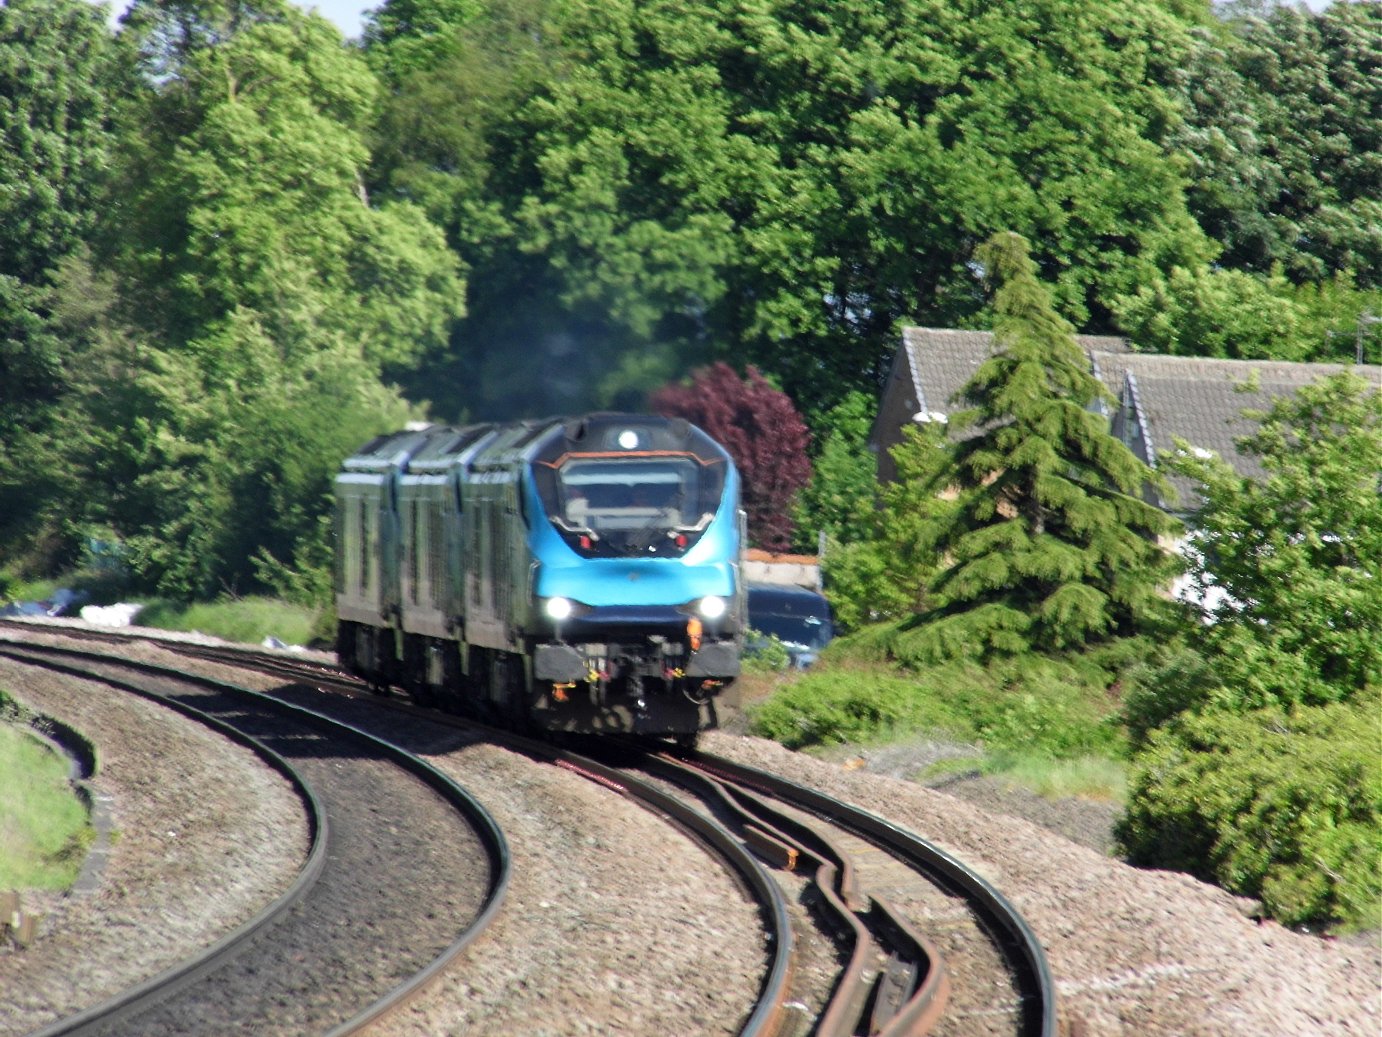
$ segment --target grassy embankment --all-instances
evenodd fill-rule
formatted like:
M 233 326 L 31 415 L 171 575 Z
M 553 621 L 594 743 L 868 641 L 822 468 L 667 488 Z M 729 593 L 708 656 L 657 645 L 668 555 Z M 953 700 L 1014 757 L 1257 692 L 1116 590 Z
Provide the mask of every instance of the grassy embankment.
M 7 791 L 0 798 L 0 889 L 64 889 L 76 880 L 92 837 L 86 809 L 68 782 L 68 759 L 29 732 L 23 713 L 0 692 L 0 787 Z
M 1126 741 L 1116 691 L 1118 671 L 1136 646 L 1060 660 L 1031 656 L 983 666 L 973 663 L 901 666 L 882 657 L 867 633 L 835 642 L 814 669 L 796 675 L 750 660 L 742 685 L 751 732 L 800 750 L 833 757 L 858 749 L 918 741 L 946 743 L 944 758 L 916 775 L 920 779 L 951 771 L 977 770 L 1050 797 L 1076 796 L 1121 802 L 1124 792 Z

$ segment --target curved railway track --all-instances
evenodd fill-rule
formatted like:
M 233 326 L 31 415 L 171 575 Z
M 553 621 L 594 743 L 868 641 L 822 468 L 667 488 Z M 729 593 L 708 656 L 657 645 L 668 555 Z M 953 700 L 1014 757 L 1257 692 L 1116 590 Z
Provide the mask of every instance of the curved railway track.
M 1054 1037 L 1058 1029 L 1054 981 L 1039 941 L 1013 905 L 979 873 L 920 837 L 866 811 L 780 777 L 707 754 L 635 752 L 639 760 L 627 765 L 608 762 L 608 743 L 592 739 L 587 753 L 555 752 L 553 758 L 649 803 L 651 809 L 671 812 L 665 800 L 642 788 L 636 772 L 645 771 L 694 792 L 706 811 L 762 859 L 778 869 L 808 875 L 823 928 L 837 934 L 845 963 L 831 992 L 819 1007 L 811 1032 L 819 1037 L 843 1034 L 1011 1033 L 1028 1037 Z M 945 933 L 946 955 L 882 895 L 862 888 L 854 856 L 868 857 L 876 846 L 894 863 L 891 888 L 905 890 L 925 915 L 937 917 Z M 301 663 L 257 656 L 255 664 L 284 676 L 303 672 Z M 341 680 L 341 675 L 307 664 L 320 680 Z M 528 752 L 553 752 L 548 746 L 521 740 Z M 959 966 L 950 977 L 944 961 L 953 959 Z M 873 856 L 873 872 L 886 872 Z M 221 657 L 235 659 L 235 648 Z
M 837 1033 L 924 1033 L 977 1034 L 1001 1031 L 1029 1037 L 1055 1037 L 1057 1030 L 1055 984 L 1038 939 L 1010 902 L 977 872 L 922 838 L 856 806 L 773 774 L 706 753 L 664 753 L 641 765 L 669 774 L 672 781 L 731 796 L 752 827 L 771 827 L 786 846 L 819 846 L 831 857 L 851 900 L 870 920 L 864 928 L 879 931 L 890 946 L 885 967 L 873 974 L 874 989 L 864 1005 L 872 1012 L 867 1023 L 836 1011 L 837 997 L 818 1030 L 822 1037 Z M 915 920 L 940 916 L 948 933 L 944 955 L 924 933 L 932 926 Z M 871 982 L 867 968 L 846 971 L 840 988 Z M 917 908 L 906 916 L 889 902 L 905 898 Z M 872 848 L 883 850 L 890 860 L 880 864 Z M 887 883 L 888 896 L 874 883 Z
M 412 998 L 479 936 L 497 913 L 508 884 L 508 853 L 503 835 L 482 807 L 445 775 L 416 758 L 341 722 L 230 684 L 146 664 L 56 646 L 0 642 L 3 656 L 154 699 L 248 743 L 300 785 L 313 811 L 313 847 L 296 882 L 279 900 L 227 937 L 189 959 L 96 1006 L 44 1028 L 40 1035 L 243 1033 L 266 1034 L 355 1033 Z M 405 823 L 381 825 L 373 815 L 382 801 Z
M 934 846 L 883 819 L 782 778 L 704 754 L 651 752 L 625 746 L 611 751 L 606 742 L 583 753 L 487 731 L 485 738 L 515 745 L 628 796 L 672 822 L 717 854 L 759 906 L 770 954 L 758 1000 L 748 1013 L 741 1034 L 883 1035 L 1012 1033 L 1024 1037 L 1056 1037 L 1054 985 L 1039 943 L 1009 902 L 980 876 Z M 253 668 L 312 689 L 322 710 L 336 712 L 319 690 L 347 691 L 375 711 L 380 703 L 410 712 L 415 708 L 366 691 L 358 682 L 328 666 L 275 653 L 160 642 L 175 651 L 226 664 Z M 833 959 L 838 967 L 822 988 L 810 993 L 793 928 L 830 947 L 816 956 Z M 472 727 L 473 723 L 422 711 L 431 721 Z M 773 869 L 780 880 L 773 883 L 755 857 Z M 789 894 L 806 907 L 784 904 Z

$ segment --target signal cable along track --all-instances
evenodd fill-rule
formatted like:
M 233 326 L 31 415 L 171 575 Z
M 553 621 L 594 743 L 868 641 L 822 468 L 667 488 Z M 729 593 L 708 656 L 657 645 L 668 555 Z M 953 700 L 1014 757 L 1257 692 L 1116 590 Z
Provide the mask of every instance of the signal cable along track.
M 357 729 L 317 713 L 236 686 L 148 664 L 34 643 L 2 642 L 0 653 L 14 660 L 102 683 L 158 701 L 249 742 L 268 760 L 282 756 L 285 773 L 299 772 L 306 800 L 319 808 L 312 851 L 298 881 L 274 905 L 199 955 L 102 1004 L 49 1026 L 40 1035 L 251 1033 L 255 1034 L 354 1033 L 408 1001 L 476 939 L 498 912 L 509 883 L 509 856 L 505 838 L 487 812 L 453 781 L 428 764 Z
M 648 766 L 690 768 L 710 779 L 722 781 L 742 803 L 752 801 L 756 791 L 837 826 L 888 852 L 968 903 L 1005 963 L 1017 996 L 1015 1032 L 1023 1037 L 1057 1037 L 1055 982 L 1038 939 L 1011 903 L 977 872 L 925 840 L 869 812 L 782 777 L 709 754 L 689 752 L 656 760 Z M 920 1003 L 910 1007 L 919 1017 Z

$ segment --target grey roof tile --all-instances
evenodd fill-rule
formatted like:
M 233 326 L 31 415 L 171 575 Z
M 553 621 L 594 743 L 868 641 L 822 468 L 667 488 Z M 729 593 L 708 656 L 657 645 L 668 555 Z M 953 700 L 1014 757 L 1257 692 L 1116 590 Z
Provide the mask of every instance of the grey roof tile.
M 1262 473 L 1257 459 L 1239 453 L 1235 440 L 1252 431 L 1256 423 L 1243 415 L 1243 410 L 1267 410 L 1274 398 L 1291 395 L 1303 385 L 1344 369 L 1353 370 L 1382 389 L 1382 366 L 1372 365 L 1317 364 L 1167 356 L 1131 352 L 1125 339 L 1112 336 L 1076 335 L 1077 341 L 1090 358 L 1091 370 L 1121 405 L 1110 414 L 1112 428 L 1143 458 L 1155 463 L 1158 452 L 1172 450 L 1177 436 L 1194 447 L 1216 452 L 1246 476 Z M 949 414 L 964 407 L 958 395 L 980 364 L 995 350 L 992 332 L 911 327 L 903 331 L 903 347 L 918 413 Z M 1198 500 L 1190 481 L 1175 477 L 1170 480 L 1180 499 L 1170 506 L 1181 511 L 1194 507 Z

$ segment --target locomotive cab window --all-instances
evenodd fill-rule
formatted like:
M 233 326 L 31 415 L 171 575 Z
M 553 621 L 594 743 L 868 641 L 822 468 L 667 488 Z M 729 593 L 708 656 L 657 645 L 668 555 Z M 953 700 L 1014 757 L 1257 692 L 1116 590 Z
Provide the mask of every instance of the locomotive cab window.
M 723 487 L 723 468 L 704 465 L 693 456 L 624 457 L 584 457 L 570 455 L 549 477 L 537 480 L 547 517 L 569 543 L 584 554 L 616 555 L 681 554 L 708 524 L 717 510 Z

